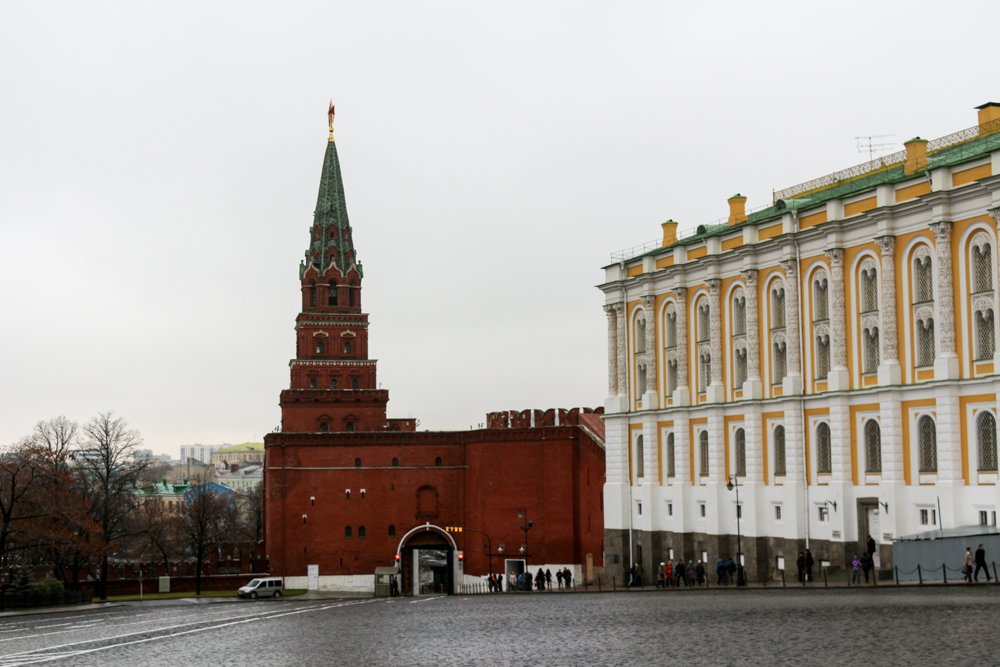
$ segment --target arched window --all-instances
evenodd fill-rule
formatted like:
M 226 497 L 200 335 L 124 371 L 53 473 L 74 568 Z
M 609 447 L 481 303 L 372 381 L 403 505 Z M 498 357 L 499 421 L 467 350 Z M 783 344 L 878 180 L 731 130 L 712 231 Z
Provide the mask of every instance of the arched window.
M 442 459 L 441 457 L 437 457 L 435 460 L 435 466 L 439 466 L 438 467 L 442 466 Z
M 356 390 L 359 389 L 359 381 L 357 378 L 353 378 L 355 379 L 352 379 L 352 390 Z
M 928 245 L 920 245 L 913 254 L 912 275 L 912 307 L 915 339 L 914 341 L 916 366 L 921 367 L 934 365 L 935 353 L 932 252 Z
M 396 529 L 394 525 L 389 525 L 388 530 L 388 537 L 395 537 L 396 535 Z
M 772 385 L 781 384 L 787 372 L 785 326 L 785 296 L 784 283 L 780 280 L 776 280 L 771 285 L 770 290 L 771 310 L 770 315 L 772 375 Z
M 328 288 L 328 306 L 334 307 L 338 305 L 338 288 L 335 283 L 331 283 Z
M 822 380 L 828 377 L 830 366 L 829 296 L 829 283 L 825 270 L 819 270 L 814 274 L 813 283 L 813 320 L 815 336 L 815 358 L 816 380 Z
M 356 294 L 355 285 L 351 284 L 348 292 L 349 298 L 349 306 L 353 308 L 356 304 Z
M 316 345 L 315 349 L 317 354 L 324 354 L 325 352 L 325 343 L 322 341 L 316 341 Z
M 335 378 L 331 380 L 331 389 L 337 389 L 338 387 L 338 380 Z
M 996 420 L 992 412 L 988 410 L 983 410 L 976 419 L 978 447 L 977 472 L 997 472 L 998 466 L 997 433 Z
M 871 473 L 881 473 L 881 443 L 880 428 L 878 422 L 873 419 L 869 419 L 864 426 L 865 452 L 866 472 Z
M 816 431 L 817 447 L 817 474 L 832 474 L 831 436 L 831 431 L 829 425 L 822 421 L 817 427 Z
M 976 360 L 987 360 L 993 357 L 996 345 L 995 320 L 993 305 L 994 301 L 993 278 L 992 240 L 986 232 L 977 232 L 971 241 L 970 260 L 972 275 L 970 281 L 973 317 L 973 352 Z
M 348 355 L 352 353 L 352 343 L 349 341 L 345 341 L 344 344 L 344 353 Z
M 879 328 L 880 324 L 878 294 L 879 290 L 877 265 L 873 257 L 867 257 L 862 261 L 859 273 L 859 295 L 861 310 L 861 340 L 862 373 L 873 374 L 877 372 L 880 359 L 880 345 Z
M 636 437 L 636 461 L 637 477 L 644 477 L 644 452 L 643 437 L 641 434 Z
M 646 352 L 646 323 L 644 313 L 640 312 L 636 315 L 635 336 L 635 353 L 640 354 Z
M 732 333 L 734 368 L 734 389 L 741 389 L 747 378 L 747 354 L 746 333 L 747 329 L 746 312 L 746 297 L 743 288 L 739 287 L 733 292 L 732 307 Z
M 351 539 L 353 535 L 352 534 L 352 530 L 351 526 L 347 526 L 345 529 L 345 539 Z
M 323 432 L 329 432 L 329 427 L 328 423 L 321 423 L 320 426 L 320 431 Z
M 917 427 L 919 442 L 919 473 L 937 473 L 936 425 L 930 416 L 924 415 L 918 421 Z
M 744 429 L 740 428 L 735 431 L 735 451 L 736 463 L 735 467 L 737 476 L 746 476 L 746 454 L 745 433 Z
M 698 393 L 704 393 L 711 382 L 712 366 L 710 335 L 710 307 L 707 299 L 701 299 L 696 309 L 696 314 L 698 362 Z
M 329 229 L 328 238 L 331 240 L 335 240 L 337 235 L 336 232 L 336 228 L 331 228 Z
M 362 462 L 361 458 L 356 458 L 354 464 L 355 467 L 358 468 L 362 467 Z
M 315 283 L 310 282 L 309 284 L 310 306 L 312 307 L 316 307 L 317 301 L 316 287 Z
M 393 458 L 392 461 L 392 467 L 398 467 L 399 464 L 398 459 L 399 458 Z
M 366 530 L 364 526 L 359 526 L 358 531 L 358 538 L 363 540 L 366 536 Z
M 785 431 L 784 426 L 780 425 L 775 428 L 773 433 L 775 461 L 774 474 L 778 476 L 786 475 L 786 459 L 785 436 Z
M 710 474 L 709 461 L 709 441 L 708 432 L 703 430 L 699 436 L 699 440 L 700 476 L 707 476 Z
M 345 426 L 345 431 L 348 432 L 354 432 L 355 430 L 355 424 L 352 422 L 347 422 Z
M 675 454 L 674 433 L 670 432 L 667 436 L 667 473 L 668 477 L 675 477 Z
M 310 388 L 312 389 L 316 389 L 317 387 L 317 382 L 318 382 L 316 378 L 311 378 L 310 381 Z
M 670 349 L 677 347 L 677 336 L 676 313 L 674 304 L 670 303 L 665 310 L 665 325 L 664 330 L 665 348 Z

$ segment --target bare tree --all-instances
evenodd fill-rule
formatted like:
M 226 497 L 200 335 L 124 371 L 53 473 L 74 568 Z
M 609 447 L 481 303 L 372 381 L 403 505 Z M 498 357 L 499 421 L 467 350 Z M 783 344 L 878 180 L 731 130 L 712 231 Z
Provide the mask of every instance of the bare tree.
M 180 554 L 183 528 L 182 517 L 171 510 L 167 504 L 154 498 L 148 498 L 141 503 L 135 518 L 136 524 L 135 536 L 132 540 L 132 550 L 139 559 L 163 560 L 165 573 L 169 576 L 169 564 L 171 559 Z
M 108 555 L 116 548 L 118 541 L 135 534 L 135 522 L 129 520 L 139 502 L 136 492 L 138 479 L 149 464 L 149 459 L 136 458 L 135 450 L 143 442 L 137 430 L 132 430 L 124 419 L 109 411 L 97 415 L 83 427 L 83 448 L 75 453 L 81 483 L 89 487 L 91 491 L 90 515 L 101 531 L 99 538 L 102 547 L 100 575 L 98 583 L 99 599 L 107 598 Z
M 196 594 L 201 595 L 201 579 L 203 564 L 208 557 L 213 546 L 220 542 L 223 536 L 222 527 L 222 518 L 230 499 L 218 492 L 210 485 L 204 484 L 195 487 L 188 492 L 183 524 L 185 536 L 189 552 L 196 560 Z
M 250 543 L 250 559 L 256 558 L 257 548 L 262 539 L 264 516 L 264 489 L 263 482 L 259 482 L 252 488 L 242 493 L 240 497 L 241 510 L 241 540 Z
M 65 456 L 77 441 L 79 427 L 77 423 L 61 415 L 54 418 L 36 423 L 32 437 L 37 444 L 46 448 L 53 453 Z

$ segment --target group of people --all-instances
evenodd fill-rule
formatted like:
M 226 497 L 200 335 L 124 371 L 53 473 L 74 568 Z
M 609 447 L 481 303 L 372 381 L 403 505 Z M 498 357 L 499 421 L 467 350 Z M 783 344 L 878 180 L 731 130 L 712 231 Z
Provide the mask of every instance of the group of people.
M 965 555 L 963 570 L 964 580 L 968 582 L 978 581 L 980 570 L 984 572 L 986 577 L 986 581 L 990 582 L 990 574 L 987 566 L 984 545 L 980 544 L 974 555 L 970 546 Z M 973 567 L 974 569 L 974 580 L 973 577 Z
M 540 567 L 534 575 L 529 572 L 519 573 L 511 573 L 507 575 L 507 591 L 522 591 L 529 592 L 533 589 L 539 591 L 552 590 L 552 581 L 553 575 L 550 568 L 543 571 Z M 568 567 L 563 569 L 557 569 L 556 576 L 558 589 L 570 589 L 574 578 Z M 492 574 L 488 578 L 488 584 L 490 592 L 503 592 L 504 575 Z
M 852 583 L 860 583 L 860 576 L 863 571 L 865 583 L 869 583 L 869 576 L 874 566 L 872 555 L 865 551 L 861 556 L 854 555 L 852 563 L 853 574 L 852 575 Z
M 676 563 L 670 562 L 660 563 L 658 574 L 657 587 L 666 588 L 675 588 L 683 586 L 689 587 L 697 585 L 704 585 L 706 574 L 705 564 L 699 559 L 696 564 L 691 560 L 686 563 L 682 560 L 677 560 Z
M 804 551 L 799 553 L 796 561 L 798 573 L 798 581 L 802 582 L 813 581 L 812 572 L 815 563 L 812 555 L 809 549 L 805 549 Z

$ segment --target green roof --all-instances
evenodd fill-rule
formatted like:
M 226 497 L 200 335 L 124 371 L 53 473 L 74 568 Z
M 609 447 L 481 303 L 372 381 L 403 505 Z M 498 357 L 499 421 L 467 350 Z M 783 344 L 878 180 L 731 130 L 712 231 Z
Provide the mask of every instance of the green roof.
M 340 166 L 335 142 L 330 140 L 326 148 L 313 224 L 310 229 L 311 239 L 304 261 L 300 266 L 300 278 L 311 265 L 322 275 L 331 265 L 328 260 L 331 250 L 335 251 L 333 264 L 344 276 L 354 267 L 361 276 L 362 266 L 356 263 L 356 255 L 353 243 L 353 236 L 348 217 Z
M 265 448 L 264 443 L 245 443 L 243 444 L 231 446 L 217 450 L 215 453 L 230 452 L 239 452 L 256 451 L 263 452 Z

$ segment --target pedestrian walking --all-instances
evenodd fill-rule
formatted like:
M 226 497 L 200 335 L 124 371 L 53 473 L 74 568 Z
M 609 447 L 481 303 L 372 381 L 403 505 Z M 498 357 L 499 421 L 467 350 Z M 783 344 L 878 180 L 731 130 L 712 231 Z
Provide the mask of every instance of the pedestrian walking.
M 563 577 L 567 590 L 571 589 L 572 575 L 571 571 L 566 567 L 563 572 Z
M 990 577 L 989 570 L 986 563 L 985 556 L 985 550 L 983 544 L 980 544 L 974 555 L 975 569 L 974 580 L 978 581 L 979 572 L 981 568 L 985 573 L 987 582 L 990 582 Z
M 697 584 L 700 586 L 704 584 L 705 580 L 706 573 L 706 569 L 704 563 L 699 559 L 695 568 Z
M 867 552 L 862 555 L 861 560 L 861 564 L 862 570 L 864 574 L 866 584 L 869 583 L 869 573 L 873 566 L 872 559 L 870 555 Z
M 680 587 L 681 582 L 685 581 L 685 566 L 683 560 L 678 560 L 674 568 L 674 578 L 673 587 Z
M 715 569 L 717 576 L 717 581 L 718 585 L 726 585 L 726 567 L 724 561 L 720 557 Z
M 797 567 L 798 577 L 798 582 L 804 582 L 805 572 L 805 559 L 804 552 L 799 552 L 796 563 Z
M 666 563 L 661 562 L 657 570 L 657 575 L 656 588 L 665 588 L 667 584 L 666 583 L 666 572 L 667 568 Z
M 874 554 L 877 548 L 876 543 L 873 537 L 870 534 L 866 543 L 866 548 L 873 567 L 874 567 Z
M 545 574 L 540 567 L 536 574 L 535 579 L 536 589 L 539 591 L 545 591 Z
M 812 569 L 814 565 L 814 560 L 811 554 L 809 549 L 806 549 L 804 553 L 805 558 L 804 559 L 805 570 L 806 580 L 811 582 L 813 580 L 812 573 Z
M 685 570 L 686 583 L 688 587 L 691 587 L 694 581 L 696 574 L 696 569 L 692 560 L 688 560 Z
M 860 577 L 861 561 L 855 553 L 852 564 L 853 572 L 852 579 L 852 583 L 860 583 Z
M 729 581 L 735 584 L 736 580 L 737 567 L 733 559 L 731 557 L 726 564 L 726 568 L 727 576 Z
M 546 569 L 545 575 L 545 579 L 546 589 L 551 591 L 552 589 L 551 582 L 552 584 L 552 574 L 550 569 Z
M 971 583 L 972 579 L 973 567 L 975 562 L 971 547 L 967 547 L 967 551 L 965 555 L 963 569 L 964 580 Z
M 561 591 L 563 587 L 563 579 L 564 579 L 562 570 L 557 570 L 556 577 L 557 575 L 557 581 L 558 587 Z

